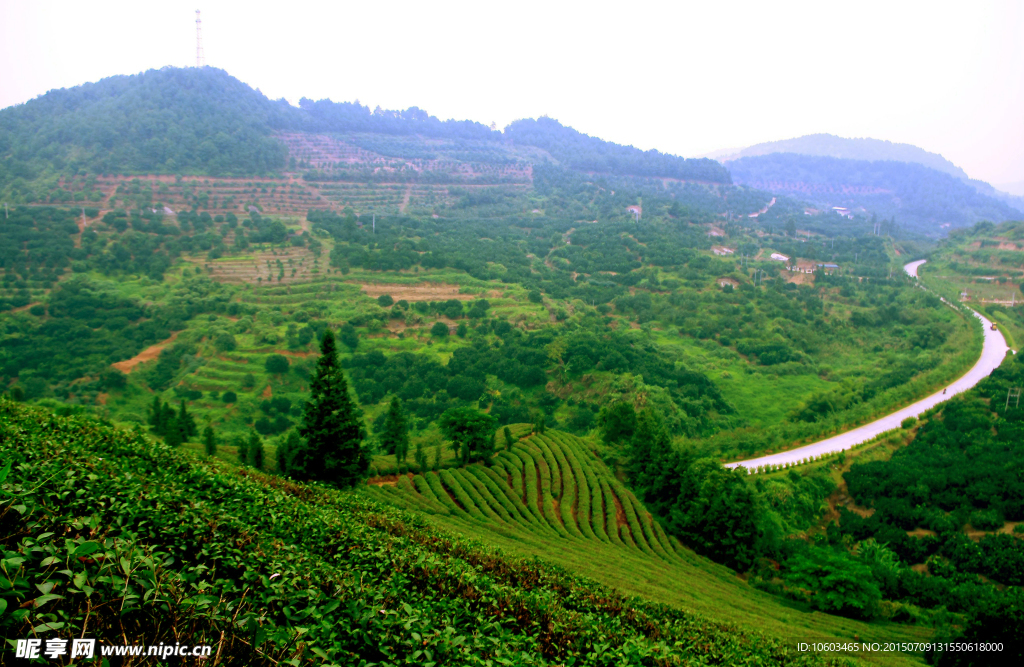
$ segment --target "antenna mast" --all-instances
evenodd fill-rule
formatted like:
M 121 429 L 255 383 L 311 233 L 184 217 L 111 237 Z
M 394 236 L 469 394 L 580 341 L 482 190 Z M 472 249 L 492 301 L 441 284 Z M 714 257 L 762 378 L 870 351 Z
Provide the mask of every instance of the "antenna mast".
M 196 67 L 199 68 L 203 67 L 205 63 L 205 58 L 202 44 L 201 31 L 201 25 L 200 10 L 196 9 Z

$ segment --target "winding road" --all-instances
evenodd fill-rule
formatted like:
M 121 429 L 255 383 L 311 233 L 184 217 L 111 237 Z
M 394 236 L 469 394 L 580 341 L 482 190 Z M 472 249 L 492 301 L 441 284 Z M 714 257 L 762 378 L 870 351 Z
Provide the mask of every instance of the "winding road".
M 900 428 L 902 421 L 912 416 L 916 417 L 933 407 L 973 387 L 1002 363 L 1009 349 L 1002 334 L 997 330 L 992 330 L 990 321 L 976 312 L 972 311 L 983 324 L 984 340 L 983 347 L 979 360 L 966 374 L 947 386 L 946 390 L 938 392 L 920 400 L 911 405 L 865 425 L 818 442 L 791 450 L 744 461 L 726 463 L 726 467 L 734 468 L 741 466 L 751 469 L 766 465 L 775 465 L 795 463 L 807 458 L 849 449 L 888 431 Z M 904 269 L 910 277 L 918 278 L 917 270 L 927 260 L 918 260 L 905 265 Z

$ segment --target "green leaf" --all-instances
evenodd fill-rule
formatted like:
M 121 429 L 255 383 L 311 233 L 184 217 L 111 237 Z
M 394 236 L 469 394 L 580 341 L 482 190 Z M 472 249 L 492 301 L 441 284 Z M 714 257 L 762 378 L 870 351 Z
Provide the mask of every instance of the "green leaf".
M 63 596 L 58 595 L 54 594 L 47 594 L 38 597 L 34 601 L 34 606 L 37 608 L 45 604 L 50 601 L 54 600 L 63 599 Z
M 120 564 L 122 568 L 126 575 L 130 575 L 130 562 L 127 558 L 123 557 L 120 560 Z
M 322 649 L 318 647 L 312 647 L 311 650 L 316 654 L 327 661 L 329 658 L 328 654 Z
M 101 548 L 101 545 L 95 542 L 85 542 L 77 547 L 74 553 L 74 557 L 81 557 L 93 553 Z
M 3 469 L 0 469 L 0 485 L 6 480 L 11 469 L 12 461 L 8 461 L 6 465 Z
M 3 614 L 6 609 L 8 605 L 7 601 L 5 599 L 1 598 L 0 599 L 0 614 Z
M 61 562 L 57 557 L 51 556 L 41 561 L 40 566 L 44 567 Z
M 53 622 L 40 625 L 33 628 L 33 632 L 37 633 L 49 631 L 54 630 L 58 630 L 64 627 L 65 624 L 62 622 Z
M 87 581 L 87 576 L 85 572 L 79 572 L 74 576 L 73 581 L 76 588 L 81 589 L 84 587 Z

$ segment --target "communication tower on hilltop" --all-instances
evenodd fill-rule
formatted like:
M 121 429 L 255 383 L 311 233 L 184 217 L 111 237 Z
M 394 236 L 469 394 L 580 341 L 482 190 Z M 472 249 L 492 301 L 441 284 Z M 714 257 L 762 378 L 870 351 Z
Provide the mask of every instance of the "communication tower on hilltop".
M 201 34 L 201 25 L 200 10 L 196 9 L 196 67 L 199 68 L 203 67 L 205 63 L 204 51 L 203 50 Z

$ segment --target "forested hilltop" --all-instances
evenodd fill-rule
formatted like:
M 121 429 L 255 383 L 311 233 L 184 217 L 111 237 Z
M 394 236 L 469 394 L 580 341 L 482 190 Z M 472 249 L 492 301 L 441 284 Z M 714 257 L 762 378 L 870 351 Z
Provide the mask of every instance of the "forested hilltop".
M 21 194 L 22 183 L 36 181 L 40 176 L 82 170 L 94 173 L 157 174 L 201 173 L 211 175 L 259 175 L 282 172 L 287 165 L 285 145 L 272 134 L 282 131 L 321 133 L 366 133 L 390 136 L 418 136 L 462 142 L 483 143 L 488 151 L 508 152 L 490 145 L 508 143 L 508 136 L 471 121 L 442 121 L 415 107 L 402 111 L 374 110 L 359 104 L 302 99 L 298 109 L 281 100 L 274 102 L 222 71 L 214 68 L 182 69 L 168 67 L 130 76 L 117 76 L 69 89 L 55 90 L 26 103 L 0 111 L 0 191 L 17 182 L 11 195 Z M 691 160 L 612 144 L 585 136 L 548 119 L 515 122 L 510 129 L 515 142 L 548 150 L 571 168 L 621 175 L 665 177 L 728 183 L 729 173 L 713 160 Z
M 939 154 L 929 152 L 913 145 L 868 138 L 846 138 L 828 134 L 813 134 L 786 140 L 762 143 L 742 149 L 730 155 L 726 155 L 721 158 L 724 163 L 743 157 L 763 156 L 778 153 L 786 153 L 874 162 L 892 162 L 915 163 L 953 176 L 966 182 L 970 178 L 962 169 Z
M 1021 210 L 982 192 L 972 185 L 952 175 L 918 164 L 888 160 L 872 161 L 783 153 L 743 157 L 727 163 L 736 183 L 797 197 L 821 208 L 842 207 L 859 216 L 892 219 L 905 230 L 938 238 L 951 228 L 966 227 L 983 220 L 999 222 L 1021 218 Z
M 975 489 L 957 501 L 916 491 L 935 506 L 927 510 L 870 486 L 889 472 L 848 466 L 886 460 L 913 436 L 915 424 L 845 460 L 750 476 L 721 466 L 818 439 L 876 417 L 942 387 L 976 361 L 980 338 L 973 319 L 906 277 L 902 262 L 929 249 L 896 223 L 876 229 L 868 215 L 806 214 L 806 203 L 733 182 L 721 165 L 604 143 L 547 118 L 518 121 L 501 133 L 473 122 L 439 120 L 416 108 L 395 112 L 330 101 L 274 102 L 216 69 L 154 71 L 51 94 L 1 113 L 5 210 L 0 218 L 0 373 L 2 446 L 20 450 L 3 492 L 22 495 L 29 515 L 57 498 L 73 526 L 86 499 L 62 497 L 64 480 L 32 491 L 24 480 L 58 447 L 76 471 L 104 462 L 123 483 L 162 471 L 156 494 L 201 486 L 188 518 L 199 521 L 217 489 L 232 489 L 246 508 L 287 503 L 285 514 L 257 517 L 270 549 L 222 565 L 252 572 L 294 557 L 339 586 L 311 589 L 303 612 L 266 593 L 274 621 L 254 613 L 233 641 L 266 646 L 268 659 L 291 661 L 298 626 L 311 633 L 303 661 L 322 650 L 339 662 L 375 643 L 413 663 L 429 655 L 517 662 L 691 664 L 713 654 L 719 662 L 815 663 L 774 645 L 720 645 L 718 631 L 679 608 L 787 637 L 793 628 L 816 639 L 953 637 L 1016 594 L 1016 539 L 994 538 L 975 554 L 956 535 L 977 512 L 985 533 L 1018 516 L 1014 487 L 990 507 Z M 138 524 L 110 526 L 107 508 L 74 536 L 105 550 L 122 539 L 143 557 L 175 548 L 145 535 L 142 526 L 173 521 L 142 507 Z M 210 581 L 168 566 L 174 585 L 219 586 L 197 623 L 212 634 L 240 609 L 248 575 Z M 56 546 L 13 501 L 0 499 L 13 530 L 4 562 Z M 547 565 L 527 566 L 508 555 L 533 556 L 664 607 L 623 606 L 590 580 L 573 589 Z M 42 555 L 4 596 L 11 612 L 51 579 Z M 451 611 L 489 618 L 487 632 L 460 639 L 432 623 Z M 399 609 L 391 596 L 415 570 L 417 586 L 452 585 Z M 330 540 L 364 544 L 358 564 L 370 589 L 346 592 L 356 568 Z M 349 638 L 332 634 L 339 623 L 380 616 L 396 623 Z M 994 431 L 985 446 L 1006 448 L 1014 417 L 987 414 Z M 46 623 L 82 623 L 80 600 L 69 596 Z M 897 540 L 892 525 L 944 533 L 937 543 Z M 284 516 L 306 516 L 313 505 L 330 535 L 305 522 L 298 534 Z M 876 506 L 878 520 L 859 525 L 838 507 L 870 514 L 848 496 Z M 981 244 L 1017 234 L 980 225 L 971 230 Z M 450 539 L 454 532 L 503 550 L 498 556 Z M 580 607 L 543 606 L 567 591 L 588 601 Z M 704 653 L 687 648 L 695 626 L 713 640 Z M 249 517 L 218 492 L 217 516 Z M 40 606 L 0 622 L 42 624 Z M 471 589 L 435 574 L 450 567 L 476 582 Z M 913 664 L 922 649 L 907 649 L 894 664 Z M 927 435 L 955 449 L 958 435 Z M 398 549 L 390 562 L 373 556 L 377 549 Z M 322 484 L 357 487 L 354 494 L 326 490 Z

